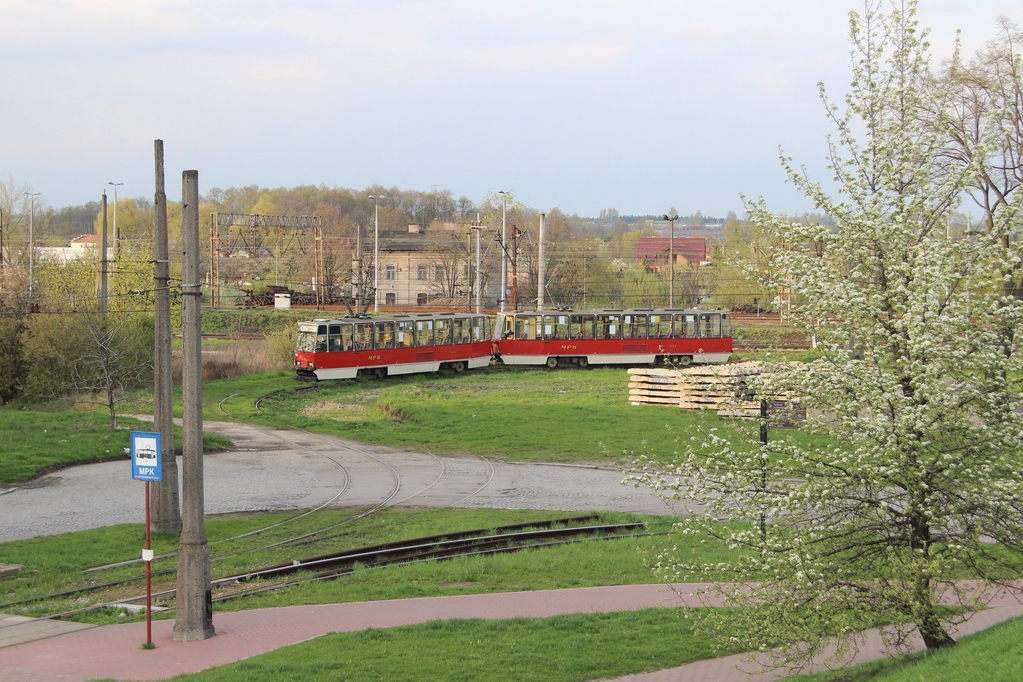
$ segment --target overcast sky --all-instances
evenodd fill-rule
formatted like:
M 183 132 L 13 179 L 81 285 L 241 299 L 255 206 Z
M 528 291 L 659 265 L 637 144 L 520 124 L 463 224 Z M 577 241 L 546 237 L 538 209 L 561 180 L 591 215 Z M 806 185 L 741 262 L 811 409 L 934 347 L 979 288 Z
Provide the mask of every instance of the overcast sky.
M 361 189 L 374 183 L 406 189 L 446 189 L 478 201 L 486 192 L 510 188 L 528 205 L 590 216 L 612 206 L 624 214 L 659 213 L 675 205 L 681 214 L 741 212 L 740 194 L 765 197 L 774 210 L 794 212 L 811 208 L 785 182 L 777 160 L 779 146 L 824 178 L 824 140 L 830 130 L 815 91 L 820 80 L 837 96 L 849 81 L 848 11 L 863 8 L 857 0 L 617 0 L 343 2 L 327 0 L 0 0 L 3 105 L 0 109 L 0 173 L 33 186 L 51 206 L 62 206 L 97 199 L 108 181 L 124 182 L 119 195 L 153 197 L 153 139 L 165 140 L 169 199 L 180 199 L 180 171 L 198 168 L 200 187 L 328 185 Z M 948 57 L 957 28 L 970 54 L 993 36 L 998 14 L 1023 23 L 1019 3 L 996 0 L 921 0 L 920 23 L 930 29 L 935 58 Z

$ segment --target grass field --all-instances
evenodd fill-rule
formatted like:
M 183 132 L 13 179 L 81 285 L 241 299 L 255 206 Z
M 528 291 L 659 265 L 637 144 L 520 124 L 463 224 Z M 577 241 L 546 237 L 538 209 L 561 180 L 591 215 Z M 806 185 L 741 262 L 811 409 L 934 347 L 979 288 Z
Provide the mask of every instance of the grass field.
M 175 677 L 176 682 L 268 682 L 282 680 L 367 682 L 371 681 L 416 682 L 423 680 L 471 680 L 539 682 L 553 680 L 568 682 L 605 678 L 672 667 L 717 655 L 710 641 L 694 633 L 691 621 L 672 609 L 649 609 L 632 612 L 567 615 L 544 619 L 472 620 L 439 621 L 413 626 L 333 634 L 193 675 Z
M 270 425 L 301 428 L 383 445 L 421 449 L 439 453 L 469 454 L 523 461 L 577 462 L 586 461 L 627 462 L 634 453 L 650 453 L 669 460 L 677 448 L 676 438 L 688 437 L 713 429 L 738 436 L 743 428 L 751 439 L 759 437 L 752 422 L 721 418 L 711 411 L 690 411 L 658 406 L 631 406 L 628 400 L 628 376 L 624 369 L 564 370 L 551 371 L 492 368 L 488 371 L 461 375 L 427 374 L 373 381 L 301 383 L 284 373 L 251 376 L 212 382 L 205 387 L 207 420 L 226 419 L 219 405 L 236 418 Z M 774 431 L 772 438 L 807 440 L 811 438 L 795 430 Z M 253 406 L 256 397 L 280 390 L 262 402 L 260 414 Z
M 109 414 L 95 411 L 73 411 L 59 412 L 7 409 L 0 409 L 0 431 L 3 443 L 0 458 L 0 484 L 13 484 L 28 481 L 44 473 L 71 465 L 127 458 L 123 450 L 129 446 L 129 431 L 153 431 L 152 423 L 124 417 L 118 417 L 119 429 L 110 429 Z M 210 452 L 226 449 L 230 443 L 225 438 L 212 434 L 204 434 L 204 448 Z M 180 428 L 177 428 L 177 442 L 180 442 Z
M 1023 679 L 1023 618 L 1018 618 L 962 639 L 952 648 L 929 653 L 923 652 L 900 659 L 886 659 L 833 672 L 795 677 L 800 682 L 1015 682 Z
M 625 539 L 587 541 L 538 550 L 362 570 L 334 581 L 311 581 L 285 589 L 216 604 L 217 611 L 276 606 L 579 587 L 658 582 L 648 564 L 652 557 L 674 544 L 696 548 L 707 561 L 725 561 L 732 553 L 712 543 L 704 545 L 694 538 L 669 535 L 671 518 L 604 513 L 598 523 L 645 522 L 650 535 Z M 299 518 L 297 513 L 216 516 L 206 519 L 214 578 L 295 559 L 392 541 L 474 529 L 573 516 L 578 514 L 528 510 L 475 510 L 391 508 L 361 519 L 356 518 L 360 510 L 327 510 Z M 83 569 L 137 558 L 145 535 L 141 524 L 125 524 L 111 527 L 0 544 L 0 562 L 24 565 L 24 572 L 0 580 L 0 604 L 38 597 L 80 586 L 142 575 L 138 564 L 83 575 Z M 107 590 L 0 608 L 4 612 L 38 616 L 81 608 L 85 604 L 101 603 L 139 594 L 143 584 L 138 581 Z M 175 576 L 158 574 L 176 565 L 174 558 L 161 556 L 176 549 L 176 537 L 158 535 L 153 537 L 155 588 L 171 587 Z M 266 548 L 285 539 L 334 525 L 323 541 Z M 108 622 L 119 615 L 95 611 L 77 619 L 87 622 Z M 291 522 L 257 535 L 243 535 L 291 518 Z

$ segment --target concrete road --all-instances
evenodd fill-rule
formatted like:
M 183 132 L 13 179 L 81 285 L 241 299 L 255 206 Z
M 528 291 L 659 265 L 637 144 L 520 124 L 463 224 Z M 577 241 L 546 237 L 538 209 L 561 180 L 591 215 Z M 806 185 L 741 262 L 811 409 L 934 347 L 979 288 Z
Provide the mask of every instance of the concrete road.
M 414 452 L 358 443 L 341 438 L 234 423 L 205 422 L 205 429 L 231 438 L 236 449 L 205 457 L 205 500 L 207 514 L 247 511 L 294 510 L 321 507 L 369 507 L 382 504 L 577 511 L 611 510 L 663 514 L 675 513 L 648 490 L 622 485 L 622 471 L 594 466 L 523 464 L 491 461 L 477 458 L 441 457 L 425 452 Z M 24 485 L 0 489 L 0 542 L 126 523 L 141 523 L 144 518 L 144 484 L 131 479 L 128 460 L 77 466 L 50 474 Z

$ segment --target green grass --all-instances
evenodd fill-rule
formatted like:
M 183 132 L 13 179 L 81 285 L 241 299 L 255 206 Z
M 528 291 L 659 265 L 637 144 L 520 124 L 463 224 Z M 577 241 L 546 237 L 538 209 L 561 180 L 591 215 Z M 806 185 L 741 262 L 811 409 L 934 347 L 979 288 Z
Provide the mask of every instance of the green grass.
M 224 409 L 242 420 L 284 427 L 296 427 L 376 444 L 454 454 L 468 454 L 522 461 L 578 462 L 583 461 L 625 462 L 636 452 L 670 460 L 677 447 L 676 438 L 694 435 L 712 428 L 737 436 L 743 428 L 756 440 L 755 423 L 723 418 L 708 410 L 690 411 L 658 406 L 632 406 L 628 400 L 628 375 L 623 369 L 565 370 L 553 371 L 492 368 L 486 372 L 457 375 L 432 374 L 389 378 L 381 381 L 300 383 L 281 373 L 207 383 L 207 419 L 226 418 L 216 405 L 225 397 Z M 774 438 L 810 442 L 812 438 L 796 430 L 774 431 Z M 278 390 L 284 391 L 263 401 L 261 414 L 252 405 L 258 396 Z
M 108 414 L 97 411 L 78 411 L 56 412 L 9 409 L 0 409 L 0 436 L 3 442 L 3 453 L 0 457 L 0 484 L 13 484 L 28 481 L 44 473 L 72 465 L 126 458 L 124 448 L 129 447 L 129 431 L 153 431 L 152 423 L 119 416 L 117 430 L 111 429 Z M 212 434 L 204 434 L 204 447 L 210 452 L 229 448 L 230 442 L 225 438 Z M 180 428 L 176 440 L 180 442 Z
M 176 682 L 212 682 L 300 680 L 314 682 L 356 682 L 385 680 L 392 682 L 476 680 L 529 682 L 547 680 L 566 682 L 606 678 L 673 667 L 718 655 L 710 641 L 694 633 L 692 624 L 681 611 L 662 608 L 604 614 L 576 614 L 545 618 L 520 618 L 494 621 L 478 619 L 439 621 L 418 625 L 332 634 L 193 675 L 173 677 Z
M 800 682 L 959 682 L 966 680 L 973 682 L 1013 682 L 1023 679 L 1023 618 L 1017 618 L 960 640 L 953 648 L 931 652 L 923 652 L 900 659 L 885 659 L 837 671 L 797 677 Z
M 362 570 L 336 580 L 308 582 L 284 589 L 216 604 L 216 612 L 262 607 L 565 588 L 659 582 L 648 562 L 673 545 L 695 548 L 706 562 L 728 561 L 735 554 L 715 543 L 670 533 L 623 539 L 587 541 L 538 550 Z M 359 510 L 326 510 L 298 519 L 263 534 L 227 540 L 298 515 L 294 513 L 213 516 L 206 520 L 214 578 L 300 558 L 396 540 L 572 516 L 577 513 L 529 510 L 474 510 L 393 508 L 356 520 Z M 145 532 L 141 524 L 126 524 L 104 528 L 0 544 L 0 562 L 25 565 L 23 572 L 0 580 L 0 604 L 45 595 L 87 584 L 142 575 L 138 564 L 97 573 L 80 574 L 81 569 L 138 558 Z M 141 593 L 141 581 L 106 592 L 91 593 L 83 604 L 76 595 L 1 610 L 38 617 Z M 670 531 L 671 518 L 603 513 L 598 523 L 644 521 L 649 532 Z M 279 540 L 345 521 L 319 543 L 261 549 Z M 176 536 L 154 535 L 152 544 L 155 552 L 154 571 L 175 567 L 176 559 L 159 556 L 176 548 Z M 100 612 L 77 618 L 86 622 L 108 622 L 109 618 Z M 172 582 L 174 576 L 156 577 L 157 591 L 163 581 Z

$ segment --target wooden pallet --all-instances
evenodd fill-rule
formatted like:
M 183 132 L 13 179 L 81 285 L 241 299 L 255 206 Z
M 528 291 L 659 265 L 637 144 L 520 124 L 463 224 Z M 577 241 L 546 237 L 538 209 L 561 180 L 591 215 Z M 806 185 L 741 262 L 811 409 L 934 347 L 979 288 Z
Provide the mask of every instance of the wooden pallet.
M 652 404 L 677 406 L 683 409 L 714 409 L 744 414 L 756 410 L 759 415 L 759 403 L 746 398 L 745 377 L 759 375 L 761 371 L 759 364 L 752 361 L 733 364 L 689 367 L 680 369 L 652 368 L 630 368 L 629 398 L 633 405 Z

